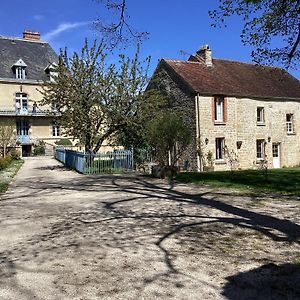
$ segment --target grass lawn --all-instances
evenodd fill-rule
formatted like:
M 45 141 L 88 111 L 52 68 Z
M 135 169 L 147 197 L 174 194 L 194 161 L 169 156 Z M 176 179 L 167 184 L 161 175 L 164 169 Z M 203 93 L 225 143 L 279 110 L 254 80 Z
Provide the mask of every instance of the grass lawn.
M 2 193 L 6 191 L 10 182 L 12 179 L 16 174 L 22 165 L 23 164 L 23 160 L 13 160 L 10 164 L 6 169 L 0 171 L 0 193 Z
M 207 184 L 218 187 L 229 187 L 243 189 L 247 189 L 255 191 L 262 191 L 296 195 L 300 197 L 300 167 L 295 168 L 291 168 L 273 169 L 268 171 L 268 177 L 267 181 L 261 170 L 255 170 L 235 171 L 232 175 L 229 171 L 207 172 L 190 172 L 178 174 L 175 179 L 180 182 L 186 183 Z

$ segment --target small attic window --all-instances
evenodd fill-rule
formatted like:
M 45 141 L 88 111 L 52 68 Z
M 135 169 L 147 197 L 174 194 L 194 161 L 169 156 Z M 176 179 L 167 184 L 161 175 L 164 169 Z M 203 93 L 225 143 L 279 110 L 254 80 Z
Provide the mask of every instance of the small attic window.
M 14 71 L 16 78 L 17 79 L 26 79 L 26 69 L 27 65 L 25 63 L 22 59 L 19 59 L 12 67 Z
M 50 81 L 50 82 L 54 82 L 56 77 L 57 77 L 57 72 L 56 70 L 58 65 L 56 63 L 52 63 L 50 64 L 45 68 L 45 72 L 47 75 Z

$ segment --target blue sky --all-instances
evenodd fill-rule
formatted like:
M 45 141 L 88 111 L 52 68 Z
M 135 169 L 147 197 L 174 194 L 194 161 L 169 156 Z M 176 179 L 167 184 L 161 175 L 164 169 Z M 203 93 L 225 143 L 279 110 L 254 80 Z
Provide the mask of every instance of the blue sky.
M 219 0 L 153 0 L 149 1 L 137 0 L 128 0 L 128 12 L 131 16 L 130 23 L 141 31 L 148 31 L 150 35 L 148 40 L 143 43 L 141 52 L 144 57 L 152 55 L 151 71 L 155 68 L 157 61 L 161 58 L 185 59 L 188 57 L 179 53 L 183 49 L 186 53 L 193 54 L 201 45 L 209 44 L 215 57 L 247 62 L 251 62 L 251 48 L 242 45 L 240 38 L 242 24 L 240 19 L 236 17 L 228 19 L 226 28 L 218 29 L 210 27 L 211 21 L 207 12 L 217 6 Z M 98 16 L 110 21 L 111 17 L 103 7 L 94 0 L 53 0 L 49 1 L 33 0 L 28 1 L 20 0 L 2 1 L 0 13 L 0 35 L 21 37 L 24 29 L 32 29 L 40 32 L 43 38 L 48 40 L 56 52 L 61 48 L 67 47 L 71 51 L 78 50 L 82 47 L 85 37 L 92 39 L 101 37 L 93 28 L 91 24 Z M 300 79 L 300 70 L 289 70 L 295 77 Z

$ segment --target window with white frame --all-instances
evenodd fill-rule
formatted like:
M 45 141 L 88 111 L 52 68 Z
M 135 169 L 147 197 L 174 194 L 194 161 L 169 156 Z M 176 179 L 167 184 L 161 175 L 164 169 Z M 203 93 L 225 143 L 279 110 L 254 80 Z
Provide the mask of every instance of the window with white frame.
M 264 107 L 257 107 L 257 123 L 264 123 L 265 121 L 265 114 Z
M 214 120 L 217 122 L 224 122 L 224 97 L 220 96 L 218 96 L 214 98 Z
M 16 93 L 16 104 L 15 102 L 17 112 L 24 112 L 28 111 L 28 101 L 27 94 L 25 93 Z
M 26 69 L 27 65 L 21 58 L 13 64 L 12 68 L 15 74 L 15 78 L 18 79 L 26 79 Z
M 26 71 L 25 67 L 19 66 L 15 68 L 15 71 L 16 79 L 26 79 Z
M 263 160 L 265 157 L 265 140 L 261 139 L 257 140 L 256 141 L 256 156 L 257 160 Z
M 52 135 L 53 137 L 57 137 L 60 136 L 60 130 L 61 132 L 60 125 L 60 124 L 56 122 L 53 122 L 52 127 Z
M 225 141 L 225 138 L 216 138 L 215 142 L 216 146 L 216 160 L 224 160 Z
M 286 114 L 286 125 L 287 133 L 294 133 L 294 115 L 292 114 Z

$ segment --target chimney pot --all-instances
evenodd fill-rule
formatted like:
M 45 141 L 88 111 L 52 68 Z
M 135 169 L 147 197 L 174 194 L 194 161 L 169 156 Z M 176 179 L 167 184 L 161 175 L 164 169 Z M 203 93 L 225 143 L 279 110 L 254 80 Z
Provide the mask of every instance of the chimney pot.
M 40 33 L 35 31 L 28 30 L 24 30 L 23 34 L 23 38 L 29 40 L 40 40 Z

